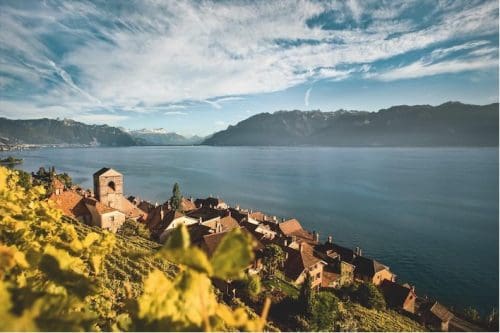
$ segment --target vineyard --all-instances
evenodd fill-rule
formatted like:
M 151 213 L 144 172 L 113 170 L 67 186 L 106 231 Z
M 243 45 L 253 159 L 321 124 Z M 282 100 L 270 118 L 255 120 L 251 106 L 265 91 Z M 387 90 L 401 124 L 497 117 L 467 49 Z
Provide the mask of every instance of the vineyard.
M 243 268 L 247 266 L 253 256 L 249 239 L 237 229 L 225 237 L 210 260 L 201 250 L 190 247 L 188 234 L 185 228 L 177 228 L 166 244 L 161 246 L 138 236 L 123 236 L 113 234 L 98 228 L 88 226 L 64 216 L 43 199 L 44 191 L 43 187 L 34 187 L 28 190 L 20 186 L 18 173 L 0 166 L 0 301 L 3 305 L 0 311 L 0 330 L 19 331 L 75 331 L 160 330 L 165 331 L 188 330 L 260 330 L 264 327 L 267 309 L 260 318 L 243 307 L 232 308 L 218 301 L 210 279 L 215 277 L 222 279 L 239 279 Z

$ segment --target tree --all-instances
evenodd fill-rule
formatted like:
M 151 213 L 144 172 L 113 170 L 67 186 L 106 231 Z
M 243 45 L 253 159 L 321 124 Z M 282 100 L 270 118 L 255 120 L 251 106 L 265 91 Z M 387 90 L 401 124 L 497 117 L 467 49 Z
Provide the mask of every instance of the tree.
M 250 275 L 246 281 L 245 290 L 248 296 L 252 301 L 256 300 L 261 290 L 261 284 L 260 279 L 258 275 Z
M 172 196 L 170 199 L 170 204 L 173 210 L 179 210 L 181 209 L 182 197 L 179 185 L 177 184 L 179 183 L 175 183 L 172 190 Z
M 335 323 L 339 316 L 338 299 L 330 292 L 318 292 L 314 297 L 312 304 L 311 315 L 309 321 L 309 327 L 311 331 L 334 331 Z
M 311 316 L 313 299 L 314 296 L 312 288 L 312 277 L 308 272 L 301 286 L 298 300 L 299 306 L 301 310 L 301 314 L 308 318 Z
M 370 283 L 363 283 L 358 286 L 357 292 L 357 297 L 359 302 L 364 306 L 371 309 L 385 309 L 386 305 L 385 299 L 380 291 L 374 284 Z
M 266 272 L 269 276 L 273 276 L 279 268 L 283 266 L 286 258 L 283 249 L 279 246 L 275 244 L 270 244 L 264 248 L 263 253 L 262 261 Z

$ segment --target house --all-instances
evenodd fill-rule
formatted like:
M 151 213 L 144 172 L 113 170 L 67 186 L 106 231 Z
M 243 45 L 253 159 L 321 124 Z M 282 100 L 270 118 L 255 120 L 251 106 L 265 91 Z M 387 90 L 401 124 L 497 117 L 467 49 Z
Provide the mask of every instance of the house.
M 317 244 L 319 240 L 319 235 L 316 233 L 313 234 L 303 229 L 298 220 L 294 219 L 291 219 L 278 224 L 279 231 L 284 238 L 289 239 L 293 242 L 297 240 L 297 241 L 306 242 L 310 244 Z
M 329 236 L 328 241 L 323 244 L 319 244 L 315 246 L 315 250 L 317 251 L 319 256 L 340 273 L 342 267 L 344 274 L 342 274 L 343 283 L 347 283 L 351 278 L 352 268 L 354 268 L 354 278 L 361 281 L 370 282 L 378 286 L 385 280 L 395 281 L 396 275 L 391 272 L 389 267 L 375 260 L 362 256 L 362 251 L 359 247 L 354 250 L 335 244 L 331 236 Z
M 51 186 L 54 194 L 55 193 L 57 195 L 62 194 L 65 188 L 65 186 L 57 177 L 53 177 L 51 184 Z
M 92 217 L 92 225 L 111 230 L 112 232 L 116 232 L 121 226 L 125 221 L 126 217 L 125 214 L 114 208 L 105 205 L 98 201 L 93 198 L 84 198 L 83 200 L 89 212 Z
M 389 307 L 397 309 L 402 309 L 410 313 L 415 313 L 415 303 L 417 296 L 414 288 L 407 285 L 401 285 L 395 282 L 387 280 L 385 280 L 381 283 L 380 288 L 386 301 L 386 303 Z
M 286 247 L 285 250 L 287 258 L 286 258 L 284 266 L 284 275 L 295 284 L 298 285 L 302 284 L 307 274 L 310 274 L 312 278 L 312 287 L 317 288 L 321 285 L 323 273 L 323 269 L 326 264 L 323 260 L 314 255 L 314 251 L 312 246 L 305 242 L 299 242 L 297 248 Z
M 197 224 L 198 220 L 185 215 L 179 211 L 175 210 L 169 210 L 167 204 L 162 204 L 151 211 L 146 222 L 146 224 L 149 229 L 151 233 L 152 238 L 161 241 L 159 242 L 164 242 L 168 235 L 173 229 L 182 224 L 187 226 Z
M 212 232 L 216 232 L 217 233 L 229 231 L 235 228 L 236 228 L 240 227 L 238 223 L 231 215 L 227 215 L 227 216 L 221 218 L 219 217 L 215 219 L 212 219 L 206 222 L 203 222 L 200 224 L 209 227 Z
M 193 198 L 190 198 L 188 199 L 184 197 L 182 197 L 181 202 L 181 210 L 184 211 L 189 211 L 194 210 L 197 208 L 193 200 Z
M 394 282 L 397 276 L 391 272 L 388 266 L 384 265 L 377 261 L 360 255 L 358 255 L 353 259 L 352 263 L 355 267 L 354 272 L 355 279 L 363 281 L 372 283 L 378 287 L 384 280 L 388 280 Z
M 124 183 L 122 174 L 111 168 L 102 168 L 93 175 L 95 199 L 105 206 L 111 207 L 125 214 L 125 217 L 136 220 L 146 220 L 147 216 L 147 213 L 135 205 L 126 198 L 123 193 L 123 185 Z
M 49 198 L 49 201 L 53 202 L 56 207 L 62 211 L 64 215 L 77 219 L 81 222 L 91 225 L 92 221 L 92 217 L 90 212 L 85 204 L 83 196 L 74 191 L 54 191 Z
M 196 207 L 200 208 L 201 207 L 206 207 L 218 209 L 228 209 L 229 207 L 224 201 L 219 198 L 209 197 L 205 199 L 196 199 L 194 203 L 195 203 Z
M 202 243 L 201 241 L 200 247 L 206 252 L 209 257 L 211 257 L 224 237 L 226 236 L 229 231 L 225 231 L 223 232 L 214 233 L 207 235 L 203 236 Z M 251 236 L 253 242 L 254 260 L 247 268 L 250 273 L 254 273 L 258 272 L 262 268 L 261 257 L 261 253 L 264 248 L 264 246 L 256 239 L 244 228 L 240 226 L 242 232 L 246 233 Z
M 218 209 L 207 207 L 209 206 L 203 206 L 188 212 L 187 211 L 186 215 L 191 218 L 198 220 L 201 223 L 207 223 L 211 221 L 214 221 L 221 218 L 225 216 L 229 213 L 225 210 Z
M 429 302 L 421 307 L 421 321 L 423 325 L 432 327 L 434 329 L 442 331 L 448 331 L 450 320 L 455 316 L 445 307 L 437 302 Z

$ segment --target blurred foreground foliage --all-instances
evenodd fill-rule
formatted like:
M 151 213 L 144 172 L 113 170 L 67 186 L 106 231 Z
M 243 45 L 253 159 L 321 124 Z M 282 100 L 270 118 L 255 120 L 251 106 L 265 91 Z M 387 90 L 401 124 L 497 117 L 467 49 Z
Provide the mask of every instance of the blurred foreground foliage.
M 0 166 L 0 304 L 0 331 L 157 331 L 242 330 L 259 331 L 263 330 L 269 306 L 268 301 L 261 317 L 250 314 L 241 307 L 232 308 L 218 301 L 210 279 L 217 278 L 226 280 L 242 278 L 243 269 L 248 265 L 253 256 L 251 244 L 247 236 L 237 229 L 224 238 L 210 260 L 200 249 L 190 246 L 189 235 L 185 227 L 178 228 L 163 247 L 138 236 L 116 235 L 101 229 L 87 226 L 64 216 L 48 202 L 44 200 L 45 190 L 40 186 L 29 187 L 21 186 L 18 173 Z

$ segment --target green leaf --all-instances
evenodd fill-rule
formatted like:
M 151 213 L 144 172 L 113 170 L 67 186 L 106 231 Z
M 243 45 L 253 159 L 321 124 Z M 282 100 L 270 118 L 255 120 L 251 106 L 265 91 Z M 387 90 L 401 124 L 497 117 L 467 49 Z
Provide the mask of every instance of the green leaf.
M 159 252 L 159 255 L 165 259 L 173 263 L 186 266 L 196 271 L 212 275 L 212 268 L 206 255 L 203 251 L 196 247 L 190 245 L 189 235 L 186 226 L 182 225 L 173 231 L 162 248 Z
M 173 230 L 169 236 L 163 248 L 167 250 L 176 250 L 187 249 L 190 244 L 190 238 L 189 233 L 185 225 L 181 224 L 181 225 Z
M 214 272 L 213 275 L 222 279 L 240 278 L 244 269 L 247 268 L 250 263 L 253 259 L 252 241 L 250 237 L 242 232 L 240 228 L 231 230 L 226 236 L 224 236 L 214 253 L 211 259 L 212 268 Z

